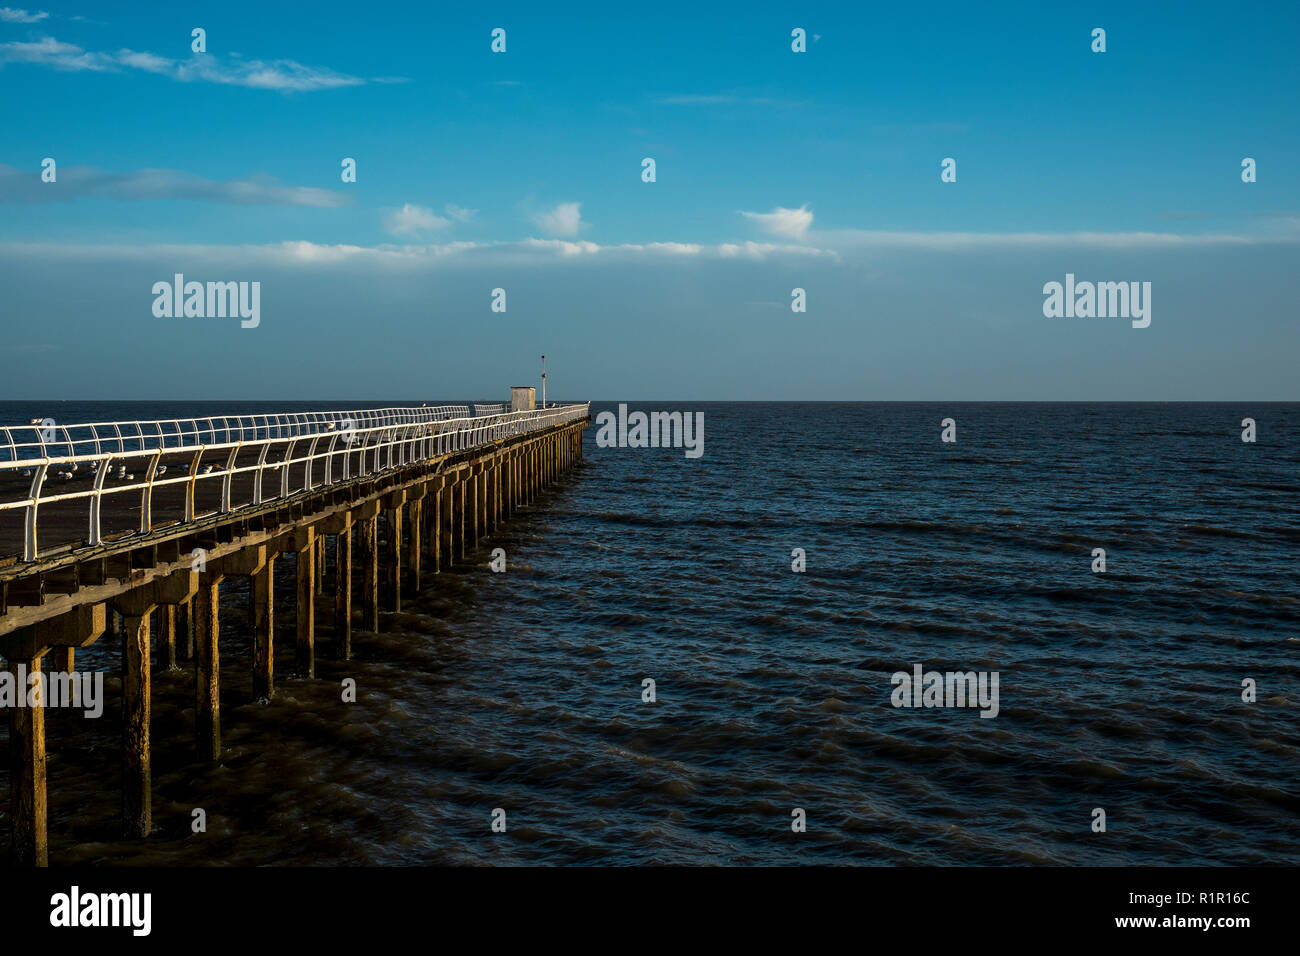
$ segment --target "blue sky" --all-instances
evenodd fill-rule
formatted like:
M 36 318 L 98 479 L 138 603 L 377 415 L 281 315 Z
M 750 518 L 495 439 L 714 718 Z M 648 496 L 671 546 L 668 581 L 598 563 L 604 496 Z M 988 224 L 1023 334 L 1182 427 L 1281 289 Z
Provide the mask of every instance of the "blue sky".
M 0 398 L 329 398 L 483 396 L 534 377 L 538 354 L 547 351 L 553 395 L 610 399 L 1295 399 L 1300 350 L 1294 305 L 1300 292 L 1300 7 L 1277 2 L 1231 12 L 1212 4 L 725 5 L 506 5 L 452 12 L 427 4 L 317 4 L 294 12 L 237 2 L 207 5 L 116 3 L 0 8 L 0 315 L 5 326 Z M 1069 274 L 1097 281 L 1152 281 L 1153 324 L 1141 330 L 1122 320 L 1044 318 L 1042 285 Z M 150 287 L 179 271 L 195 281 L 261 281 L 262 315 L 256 330 L 225 319 L 154 317 Z M 507 289 L 507 312 L 490 312 L 490 289 Z M 342 158 L 356 158 L 357 183 L 339 181 Z M 790 312 L 793 287 L 807 289 L 808 312 Z M 939 182 L 944 157 L 957 159 L 957 183 Z M 57 160 L 58 182 L 40 182 L 42 158 Z M 1257 160 L 1258 182 L 1241 182 L 1241 158 Z M 207 53 L 190 52 L 192 28 L 206 29 Z M 807 30 L 807 53 L 790 51 L 792 28 Z M 506 29 L 506 53 L 489 50 L 494 27 Z M 641 182 L 641 160 L 655 158 L 657 182 Z M 1106 29 L 1106 53 L 1091 52 L 1093 27 Z

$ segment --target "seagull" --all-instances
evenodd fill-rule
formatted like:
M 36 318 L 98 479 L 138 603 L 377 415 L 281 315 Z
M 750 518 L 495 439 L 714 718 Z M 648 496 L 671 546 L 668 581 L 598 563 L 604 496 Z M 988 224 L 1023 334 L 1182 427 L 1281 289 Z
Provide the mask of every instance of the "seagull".
M 162 465 L 157 468 L 156 475 L 160 477 L 166 474 L 167 468 L 165 465 Z
M 214 470 L 214 466 L 210 464 L 203 468 L 201 474 L 206 475 L 210 473 Z

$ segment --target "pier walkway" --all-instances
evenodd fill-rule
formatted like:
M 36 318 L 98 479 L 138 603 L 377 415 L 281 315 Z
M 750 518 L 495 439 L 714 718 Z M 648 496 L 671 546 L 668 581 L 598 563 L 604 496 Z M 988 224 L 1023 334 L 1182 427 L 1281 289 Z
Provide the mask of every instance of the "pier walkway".
M 215 762 L 221 755 L 218 633 L 222 581 L 248 577 L 252 608 L 254 698 L 274 697 L 275 628 L 273 572 L 277 558 L 293 555 L 296 579 L 295 672 L 314 678 L 317 599 L 324 596 L 326 569 L 333 568 L 331 651 L 342 660 L 351 656 L 352 628 L 378 632 L 380 609 L 400 610 L 403 588 L 419 588 L 422 576 L 464 561 L 477 544 L 581 458 L 589 404 L 514 411 L 503 405 L 431 406 L 60 426 L 47 419 L 22 427 L 0 427 L 0 650 L 13 686 L 38 674 L 34 706 L 8 706 L 13 864 L 43 867 L 48 861 L 44 694 L 49 684 L 75 674 L 75 649 L 88 647 L 109 631 L 122 641 L 123 835 L 144 838 L 151 830 L 150 667 L 176 667 L 177 656 L 195 661 L 195 759 Z

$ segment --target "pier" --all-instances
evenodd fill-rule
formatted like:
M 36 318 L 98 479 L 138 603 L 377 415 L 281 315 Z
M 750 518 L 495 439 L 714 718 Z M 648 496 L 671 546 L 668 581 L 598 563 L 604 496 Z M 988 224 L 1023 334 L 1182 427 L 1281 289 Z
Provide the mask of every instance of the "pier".
M 433 406 L 224 417 L 207 419 L 58 425 L 47 419 L 22 427 L 0 427 L 0 647 L 10 691 L 25 696 L 7 705 L 13 865 L 48 865 L 46 753 L 44 711 L 47 690 L 76 692 L 76 652 L 109 635 L 121 642 L 122 836 L 144 838 L 152 829 L 150 672 L 193 660 L 195 760 L 213 762 L 221 757 L 220 667 L 219 627 L 222 583 L 247 578 L 253 651 L 249 662 L 255 700 L 274 697 L 277 661 L 276 608 L 295 601 L 293 673 L 302 679 L 314 679 L 318 629 L 330 654 L 349 660 L 354 631 L 378 632 L 381 610 L 397 611 L 425 577 L 467 561 L 477 545 L 582 458 L 582 432 L 591 420 L 587 403 L 536 409 L 514 389 L 511 405 Z M 276 595 L 273 574 L 277 560 L 293 561 L 295 593 Z

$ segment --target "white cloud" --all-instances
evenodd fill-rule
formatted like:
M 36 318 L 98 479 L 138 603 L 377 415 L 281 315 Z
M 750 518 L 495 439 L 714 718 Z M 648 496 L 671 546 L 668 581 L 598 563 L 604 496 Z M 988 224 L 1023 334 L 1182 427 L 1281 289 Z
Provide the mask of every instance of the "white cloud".
M 164 74 L 171 72 L 174 67 L 174 61 L 154 54 L 123 49 L 117 55 L 117 62 L 125 66 L 150 72 Z
M 576 236 L 582 225 L 580 209 L 582 203 L 574 202 L 567 202 L 558 204 L 550 210 L 535 214 L 532 218 L 536 225 L 545 233 L 558 236 Z
M 450 220 L 439 216 L 428 208 L 407 203 L 400 209 L 390 214 L 385 221 L 387 231 L 392 235 L 413 237 L 421 233 L 438 231 L 450 225 Z
M 115 53 L 89 52 L 75 45 L 44 37 L 37 41 L 0 43 L 0 62 L 28 63 L 66 71 L 116 72 L 125 68 L 163 75 L 182 82 L 205 82 L 287 92 L 304 92 L 364 84 L 365 80 L 323 68 L 304 65 L 292 60 L 246 60 L 234 55 L 224 60 L 216 54 L 198 54 L 187 60 L 175 60 L 150 53 L 123 49 Z
M 526 249 L 551 251 L 566 257 L 595 254 L 600 252 L 602 247 L 595 243 L 586 241 L 574 242 L 556 239 L 541 239 L 531 238 L 521 241 L 520 246 Z
M 472 220 L 477 214 L 479 210 L 463 208 L 449 202 L 444 208 L 447 215 L 459 222 L 466 223 Z
M 36 41 L 28 42 L 17 41 L 0 44 L 0 62 L 29 63 L 66 71 L 107 71 L 116 69 L 116 63 L 113 57 L 98 53 L 88 53 L 78 46 L 60 42 L 48 36 Z
M 27 24 L 34 23 L 49 17 L 48 12 L 42 12 L 30 13 L 26 10 L 4 7 L 0 9 L 0 21 Z
M 337 73 L 328 69 L 306 66 L 291 60 L 260 61 L 236 59 L 226 63 L 211 55 L 203 55 L 176 63 L 174 71 L 175 78 L 184 82 L 201 81 L 280 91 L 302 92 L 358 85 L 366 82 L 359 78 Z
M 198 200 L 246 205 L 272 205 L 322 207 L 338 207 L 351 203 L 351 198 L 343 193 L 314 187 L 285 186 L 270 177 L 261 176 L 240 180 L 213 180 L 185 172 L 166 169 L 145 169 L 121 173 L 110 172 L 92 167 L 60 167 L 56 184 L 45 183 L 30 172 L 0 164 L 0 202 L 41 203 L 68 201 L 81 198 L 93 198 L 135 201 L 170 199 Z
M 867 247 L 893 249 L 911 248 L 942 250 L 987 247 L 1032 247 L 1063 246 L 1120 249 L 1131 248 L 1169 248 L 1226 245 L 1244 245 L 1300 242 L 1300 232 L 1268 234 L 1189 234 L 1142 232 L 1065 232 L 1045 233 L 900 232 L 859 230 L 816 231 L 814 241 L 840 249 L 863 248 Z
M 804 240 L 813 221 L 813 215 L 805 205 L 795 209 L 779 207 L 770 213 L 741 212 L 743 216 L 758 223 L 761 229 L 769 234 L 783 238 L 798 240 Z
M 829 249 L 823 249 L 800 245 L 761 243 L 749 241 L 742 244 L 722 244 L 717 247 L 719 255 L 724 258 L 735 258 L 762 259 L 775 255 L 791 255 L 828 256 L 838 259 L 838 253 Z
M 593 242 L 530 238 L 516 242 L 454 242 L 426 244 L 362 246 L 347 244 L 321 244 L 303 240 L 266 244 L 222 245 L 170 244 L 99 244 L 0 242 L 0 258 L 26 258 L 89 261 L 158 261 L 202 259 L 213 265 L 239 266 L 248 264 L 292 266 L 343 265 L 422 269 L 453 265 L 527 266 L 579 261 L 611 263 L 680 261 L 689 259 L 761 261 L 778 256 L 819 257 L 831 263 L 839 260 L 835 252 L 806 245 L 744 244 L 705 245 L 673 242 L 633 243 L 603 246 Z
M 135 245 L 15 241 L 0 241 L 0 261 L 155 262 L 203 260 L 213 267 L 275 266 L 308 269 L 320 266 L 347 266 L 359 270 L 384 269 L 413 270 L 482 266 L 559 267 L 566 263 L 667 263 L 688 261 L 749 262 L 815 261 L 829 265 L 861 263 L 861 252 L 908 250 L 924 253 L 935 250 L 1017 247 L 1051 244 L 1067 247 L 1185 249 L 1240 245 L 1300 244 L 1300 233 L 1278 236 L 1157 234 L 1153 233 L 902 233 L 845 231 L 813 235 L 816 244 L 746 242 L 711 245 L 676 242 L 631 243 L 604 245 L 588 241 L 531 238 L 519 241 L 467 241 L 396 245 L 321 244 L 303 240 L 264 244 L 210 245 L 172 243 Z

